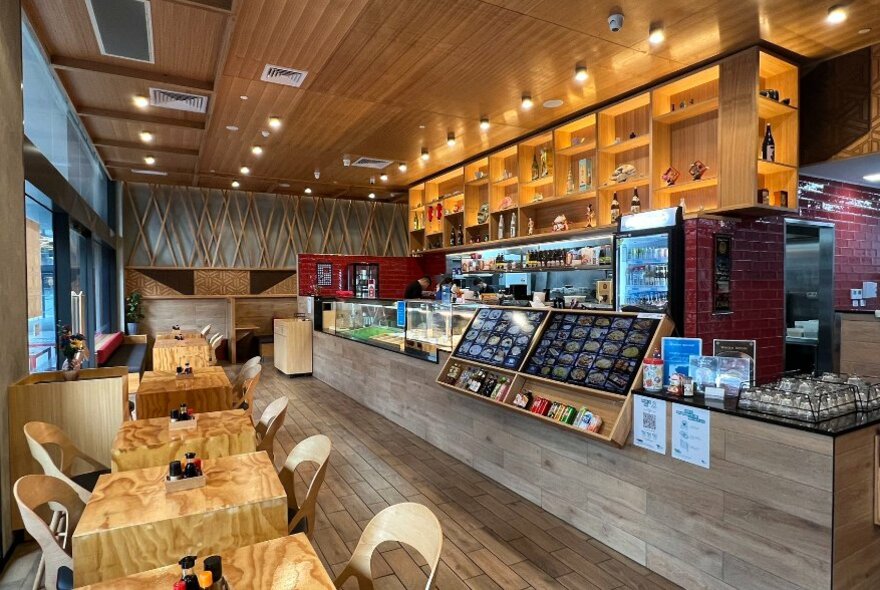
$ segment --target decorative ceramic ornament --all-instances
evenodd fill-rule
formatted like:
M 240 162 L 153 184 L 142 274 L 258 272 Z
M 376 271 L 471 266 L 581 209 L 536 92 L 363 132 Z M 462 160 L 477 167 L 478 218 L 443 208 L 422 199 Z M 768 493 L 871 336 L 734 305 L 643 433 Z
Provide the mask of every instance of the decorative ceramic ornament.
M 565 215 L 561 214 L 555 218 L 553 222 L 552 231 L 555 232 L 568 231 L 569 227 L 567 219 Z
M 630 164 L 624 164 L 617 167 L 611 175 L 611 180 L 618 183 L 624 182 L 636 176 L 637 172 L 636 168 Z
M 591 228 L 596 226 L 596 218 L 594 209 L 592 204 L 588 202 L 587 207 L 587 226 Z
M 489 204 L 481 204 L 477 214 L 477 223 L 481 224 L 485 223 L 488 219 L 489 215 Z
M 680 172 L 675 168 L 670 166 L 664 173 L 662 176 L 662 180 L 666 183 L 667 186 L 673 186 L 677 180 L 680 176 Z
M 513 200 L 511 197 L 507 196 L 505 197 L 504 197 L 500 204 L 500 208 L 501 210 L 505 210 L 513 206 Z
M 689 173 L 695 181 L 701 179 L 703 175 L 708 169 L 700 160 L 695 160 L 689 169 Z
M 533 218 L 529 217 L 528 220 L 528 227 L 527 231 L 529 236 L 533 235 L 534 231 L 534 222 Z

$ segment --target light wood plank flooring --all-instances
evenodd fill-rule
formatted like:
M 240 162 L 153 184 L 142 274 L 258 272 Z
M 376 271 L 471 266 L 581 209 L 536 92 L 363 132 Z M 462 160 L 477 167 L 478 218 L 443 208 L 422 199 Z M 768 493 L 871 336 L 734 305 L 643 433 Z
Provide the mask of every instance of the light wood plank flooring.
M 584 534 L 403 429 L 314 378 L 287 379 L 266 363 L 255 401 L 255 415 L 259 415 L 270 401 L 284 395 L 291 400 L 286 423 L 276 438 L 276 462 L 280 465 L 298 440 L 317 433 L 327 434 L 334 444 L 326 480 L 320 494 L 314 544 L 326 567 L 335 575 L 342 569 L 370 517 L 389 505 L 405 501 L 421 502 L 434 511 L 442 524 L 445 538 L 436 584 L 440 590 L 473 589 L 663 590 L 680 588 Z M 377 590 L 424 588 L 426 564 L 414 551 L 397 544 L 386 544 L 375 554 L 372 565 Z M 0 590 L 31 588 L 36 562 L 32 545 L 19 548 L 17 557 L 0 579 Z M 314 471 L 303 469 L 298 481 L 300 498 L 305 494 L 306 482 Z M 353 579 L 344 588 L 357 588 Z

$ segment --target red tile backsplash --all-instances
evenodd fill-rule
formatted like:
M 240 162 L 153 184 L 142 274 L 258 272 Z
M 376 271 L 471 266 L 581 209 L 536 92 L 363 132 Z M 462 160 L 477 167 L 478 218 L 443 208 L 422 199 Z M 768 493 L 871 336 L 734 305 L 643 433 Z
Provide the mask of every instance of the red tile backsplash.
M 430 254 L 420 257 L 381 257 L 338 255 L 299 254 L 298 261 L 299 295 L 312 294 L 316 283 L 316 264 L 321 263 L 331 263 L 333 268 L 333 287 L 319 289 L 319 295 L 332 296 L 338 289 L 347 290 L 347 266 L 353 263 L 379 263 L 379 298 L 402 298 L 407 285 L 424 274 L 434 277 L 445 272 L 445 257 L 441 254 Z

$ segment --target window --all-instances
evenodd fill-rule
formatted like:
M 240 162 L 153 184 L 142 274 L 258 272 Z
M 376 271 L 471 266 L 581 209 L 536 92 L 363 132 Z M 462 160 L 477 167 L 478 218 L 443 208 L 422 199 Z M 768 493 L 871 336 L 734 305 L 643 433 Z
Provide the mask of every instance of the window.
M 28 338 L 29 372 L 55 370 L 56 348 L 55 280 L 55 253 L 53 237 L 52 212 L 38 201 L 39 196 L 33 186 L 28 186 L 30 194 L 25 197 L 26 211 L 27 298 L 28 316 Z

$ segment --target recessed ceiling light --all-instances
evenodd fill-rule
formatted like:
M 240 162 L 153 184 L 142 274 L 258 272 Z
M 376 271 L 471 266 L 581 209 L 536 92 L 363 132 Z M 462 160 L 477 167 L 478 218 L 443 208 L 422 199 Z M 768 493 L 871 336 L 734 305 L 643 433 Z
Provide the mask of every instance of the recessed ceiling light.
M 235 180 L 231 183 L 232 188 L 239 188 L 240 186 L 240 185 L 239 181 Z
M 398 164 L 398 170 L 403 173 L 407 171 L 407 165 L 404 163 L 402 162 Z
M 543 105 L 544 108 L 556 108 L 562 105 L 563 101 L 560 99 L 551 99 L 544 102 Z
M 863 176 L 863 179 L 869 182 L 871 182 L 880 183 L 880 173 L 872 173 L 874 174 L 870 174 Z
M 847 12 L 844 6 L 840 5 L 835 5 L 830 8 L 827 15 L 826 20 L 829 24 L 838 24 L 844 22 L 847 18 Z
M 279 183 L 279 187 L 284 188 L 289 188 L 291 185 L 288 183 Z
M 282 123 L 280 118 L 276 116 L 273 116 L 268 119 L 268 123 L 271 129 L 278 129 L 281 127 Z
M 210 169 L 210 173 L 214 173 L 217 171 L 214 169 Z
M 249 167 L 245 166 L 242 166 L 240 169 L 241 174 L 246 175 L 247 175 L 251 172 L 250 171 Z
M 388 175 L 385 173 L 381 173 L 383 174 L 380 174 L 379 178 L 382 182 L 386 182 L 388 179 Z
M 665 33 L 663 27 L 659 25 L 652 25 L 652 27 L 650 28 L 648 40 L 650 44 L 655 45 L 662 43 L 665 39 Z
M 308 187 L 307 186 L 304 190 L 304 191 L 306 194 L 310 194 L 312 193 L 312 189 Z
M 143 109 L 149 107 L 149 101 L 147 97 L 140 95 L 135 95 L 132 100 L 134 105 L 139 108 Z
M 534 103 L 533 102 L 530 94 L 523 94 L 521 100 L 521 107 L 525 110 L 531 109 Z
M 489 129 L 490 127 L 490 122 L 488 118 L 483 116 L 480 120 L 480 129 L 485 131 Z
M 268 138 L 270 136 L 270 132 L 267 130 L 263 130 L 262 129 L 261 134 L 264 138 Z
M 419 125 L 419 127 L 418 125 L 419 129 L 425 129 L 425 125 Z
M 455 133 L 453 132 L 448 132 L 447 137 L 447 145 L 450 147 L 454 147 L 456 142 Z
M 371 199 L 375 199 L 376 196 L 374 192 L 373 194 L 372 192 L 368 194 L 368 198 Z
M 240 99 L 243 100 L 248 100 L 249 97 L 246 95 L 240 95 Z
M 230 131 L 235 132 L 239 130 L 239 127 L 234 125 L 228 125 L 227 124 L 226 129 Z
M 154 156 L 150 155 L 144 157 L 144 162 L 148 165 L 153 166 L 156 162 L 156 160 Z
M 264 149 L 260 146 L 255 146 L 257 145 L 251 147 L 251 153 L 258 156 L 263 154 Z
M 428 148 L 424 147 L 422 148 L 421 149 L 421 154 L 420 156 L 423 161 L 427 161 L 430 157 L 429 153 Z
M 585 65 L 577 65 L 575 69 L 575 77 L 574 75 L 575 80 L 579 82 L 585 82 L 588 78 L 588 73 L 587 69 Z
M 142 142 L 149 143 L 153 141 L 154 137 L 153 133 L 152 133 L 148 131 L 142 131 L 138 134 Z
M 870 28 L 863 28 L 858 30 L 858 34 L 866 34 L 871 32 L 873 30 Z

